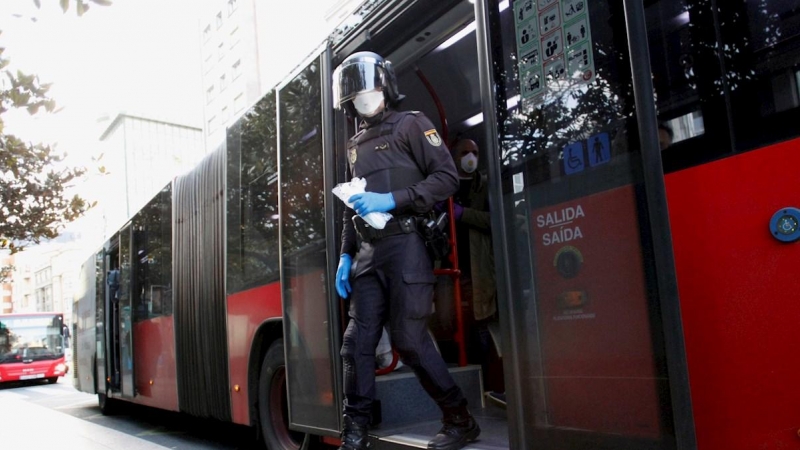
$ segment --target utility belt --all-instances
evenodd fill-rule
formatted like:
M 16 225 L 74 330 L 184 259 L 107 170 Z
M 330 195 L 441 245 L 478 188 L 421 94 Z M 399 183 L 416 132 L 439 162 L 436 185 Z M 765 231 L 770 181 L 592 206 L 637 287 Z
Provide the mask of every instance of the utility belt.
M 383 229 L 377 229 L 372 227 L 360 216 L 354 214 L 353 221 L 357 233 L 363 242 L 371 244 L 378 240 L 391 236 L 403 234 L 409 234 L 417 231 L 417 216 L 406 216 L 393 218 L 387 222 Z
M 445 228 L 447 221 L 447 213 L 441 213 L 436 217 L 432 215 L 418 216 L 402 216 L 391 219 L 383 229 L 379 230 L 368 225 L 364 219 L 357 215 L 352 216 L 356 232 L 362 241 L 372 244 L 381 239 L 392 236 L 404 234 L 417 233 L 422 237 L 432 259 L 437 260 L 443 259 L 450 251 L 449 240 Z

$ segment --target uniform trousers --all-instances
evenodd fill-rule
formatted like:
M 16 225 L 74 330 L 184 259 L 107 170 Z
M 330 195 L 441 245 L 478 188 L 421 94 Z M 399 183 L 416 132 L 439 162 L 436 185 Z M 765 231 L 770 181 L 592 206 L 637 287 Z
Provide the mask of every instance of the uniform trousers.
M 466 406 L 466 399 L 448 371 L 446 364 L 436 349 L 428 330 L 428 318 L 431 313 L 435 279 L 430 258 L 421 237 L 414 233 L 386 237 L 369 244 L 363 244 L 354 262 L 356 275 L 352 282 L 353 289 L 349 314 L 350 320 L 344 335 L 341 353 L 344 367 L 344 413 L 360 425 L 368 425 L 373 401 L 375 397 L 375 351 L 384 325 L 388 320 L 393 345 L 403 363 L 411 367 L 425 390 L 444 412 Z

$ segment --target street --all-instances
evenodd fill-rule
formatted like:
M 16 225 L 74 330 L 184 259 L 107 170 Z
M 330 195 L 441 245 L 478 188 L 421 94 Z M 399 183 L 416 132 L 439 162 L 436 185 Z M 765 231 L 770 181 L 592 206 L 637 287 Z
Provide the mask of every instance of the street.
M 76 391 L 72 385 L 72 378 L 68 375 L 52 385 L 43 382 L 15 383 L 0 386 L 0 448 L 33 450 L 72 449 L 85 449 L 89 450 L 118 449 L 154 450 L 166 448 L 173 449 L 206 449 L 251 450 L 260 449 L 252 430 L 241 426 L 194 418 L 181 414 L 132 405 L 127 405 L 113 416 L 103 416 L 99 409 L 96 396 Z

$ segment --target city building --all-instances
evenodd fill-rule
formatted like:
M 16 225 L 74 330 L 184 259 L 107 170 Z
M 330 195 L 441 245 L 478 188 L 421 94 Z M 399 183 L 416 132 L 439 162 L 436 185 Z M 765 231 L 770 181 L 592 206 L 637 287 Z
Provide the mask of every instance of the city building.
M 275 86 L 310 54 L 341 21 L 360 4 L 362 0 L 320 0 L 311 5 L 305 2 L 261 2 L 253 0 L 204 0 L 201 4 L 200 25 L 202 80 L 204 92 L 204 125 L 206 150 L 212 151 L 224 142 L 226 127 L 234 121 L 248 108 Z M 295 29 L 306 29 L 306 33 L 299 37 Z M 292 41 L 286 41 L 286 36 L 292 36 Z
M 63 312 L 68 324 L 71 317 L 74 290 L 83 256 L 85 252 L 74 236 L 63 236 L 59 239 L 43 244 L 29 247 L 14 255 L 13 288 L 11 292 L 12 313 L 38 312 Z
M 103 235 L 99 237 L 98 244 L 119 228 L 176 176 L 191 169 L 205 156 L 201 129 L 191 126 L 128 113 L 119 113 L 100 135 L 100 147 L 103 154 L 102 161 L 108 174 L 96 180 L 99 189 L 96 196 L 103 219 Z
M 6 314 L 13 312 L 13 304 L 12 300 L 13 288 L 13 270 L 11 270 L 14 264 L 14 256 L 7 253 L 5 253 L 0 256 L 0 270 L 2 270 L 2 274 L 0 274 L 0 285 L 2 289 L 2 298 L 0 301 L 0 313 Z

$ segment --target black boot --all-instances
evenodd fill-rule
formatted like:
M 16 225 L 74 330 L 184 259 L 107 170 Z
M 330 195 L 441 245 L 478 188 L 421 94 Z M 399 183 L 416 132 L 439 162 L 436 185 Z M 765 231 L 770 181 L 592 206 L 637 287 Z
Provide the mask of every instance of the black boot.
M 342 443 L 338 450 L 368 450 L 372 448 L 370 441 L 369 443 L 368 427 L 357 424 L 350 416 L 344 415 L 344 425 L 342 433 Z
M 437 434 L 428 444 L 428 450 L 457 450 L 463 447 L 469 442 L 476 440 L 480 433 L 480 429 L 477 423 L 467 410 L 465 406 L 451 411 L 445 411 L 443 421 L 442 419 L 443 426 Z

